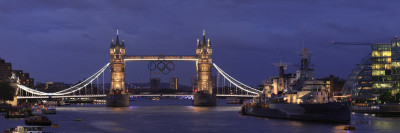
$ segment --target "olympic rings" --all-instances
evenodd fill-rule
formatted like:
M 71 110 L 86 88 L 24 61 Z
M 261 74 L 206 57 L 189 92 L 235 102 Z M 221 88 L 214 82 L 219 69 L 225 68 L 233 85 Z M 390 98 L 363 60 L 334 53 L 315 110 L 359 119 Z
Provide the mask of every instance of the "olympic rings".
M 154 62 L 150 62 L 148 65 L 148 69 L 151 71 L 154 71 L 156 68 L 156 64 Z
M 157 75 L 161 73 L 161 70 L 160 69 L 156 69 L 152 71 L 153 73 Z
M 157 68 L 160 70 L 164 70 L 166 67 L 165 63 L 164 62 L 160 62 L 157 64 Z M 160 66 L 161 66 L 161 67 L 160 68 Z
M 169 74 L 173 69 L 174 71 L 175 66 L 173 62 L 170 62 L 170 61 L 166 63 L 162 61 L 157 62 L 159 63 L 155 62 L 150 62 L 148 65 L 148 69 L 154 73 L 154 74 L 158 74 L 162 73 L 165 74 Z
M 166 65 L 167 69 L 170 70 L 174 70 L 175 66 L 174 63 L 170 62 L 169 61 Z M 172 65 L 172 66 L 171 67 L 171 65 Z
M 165 74 L 165 75 L 170 73 L 170 71 L 171 70 L 166 69 L 162 70 L 162 73 Z M 168 70 L 168 71 L 167 72 L 167 70 Z

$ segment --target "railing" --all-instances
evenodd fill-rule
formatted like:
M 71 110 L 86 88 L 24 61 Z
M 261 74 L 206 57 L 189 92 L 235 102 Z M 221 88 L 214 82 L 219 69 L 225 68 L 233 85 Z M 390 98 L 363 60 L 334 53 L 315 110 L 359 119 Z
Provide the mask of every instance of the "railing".
M 39 99 L 56 98 L 103 98 L 107 96 L 108 95 L 67 95 L 63 96 L 17 96 L 17 99 Z M 178 97 L 192 97 L 193 95 L 172 94 L 171 94 L 132 94 L 128 96 L 141 97 Z M 250 98 L 251 97 L 255 97 L 258 95 L 245 95 L 227 94 L 218 94 L 215 96 L 220 97 L 246 97 Z

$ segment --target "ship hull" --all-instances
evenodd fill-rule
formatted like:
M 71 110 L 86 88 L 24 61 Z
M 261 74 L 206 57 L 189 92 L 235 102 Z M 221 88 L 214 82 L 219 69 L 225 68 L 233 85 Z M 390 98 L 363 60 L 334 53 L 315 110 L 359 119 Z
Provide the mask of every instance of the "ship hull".
M 286 119 L 301 120 L 311 121 L 332 122 L 337 122 L 346 123 L 350 122 L 350 113 L 351 113 L 349 108 L 345 102 L 333 102 L 335 103 L 313 104 L 269 104 L 268 108 L 245 106 L 242 107 L 242 113 L 246 115 L 250 115 L 263 117 L 276 118 Z

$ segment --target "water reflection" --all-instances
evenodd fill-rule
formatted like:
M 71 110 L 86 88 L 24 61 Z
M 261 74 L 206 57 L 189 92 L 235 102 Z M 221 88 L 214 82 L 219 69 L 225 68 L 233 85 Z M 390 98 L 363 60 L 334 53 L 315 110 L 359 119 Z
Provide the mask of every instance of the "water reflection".
M 361 114 L 351 114 L 352 121 L 350 124 L 357 128 L 353 131 L 343 131 L 345 124 L 338 124 L 314 122 L 309 122 L 289 120 L 256 117 L 238 114 L 241 107 L 225 105 L 214 107 L 193 107 L 191 101 L 175 100 L 171 99 L 163 101 L 163 99 L 159 101 L 143 100 L 132 102 L 130 107 L 118 108 L 105 107 L 105 105 L 83 104 L 60 107 L 57 108 L 57 115 L 47 115 L 53 122 L 59 125 L 58 132 L 163 132 L 228 132 L 226 133 L 260 132 L 336 132 L 334 133 L 358 132 L 362 133 L 367 132 L 400 132 L 400 125 L 399 118 L 382 118 Z M 8 119 L 1 117 L 0 122 L 2 129 L 14 127 L 18 125 L 24 125 L 23 119 L 20 120 Z M 84 121 L 78 122 L 73 120 L 80 118 Z
M 298 121 L 289 121 L 288 124 L 292 126 L 302 126 L 302 123 Z
M 106 109 L 110 109 L 113 113 L 122 113 L 130 110 L 132 108 L 126 107 L 109 107 Z
M 109 121 L 96 121 L 89 124 L 96 128 L 103 130 L 101 131 L 114 132 L 127 132 L 124 128 L 120 127 L 120 126 L 117 122 Z
M 198 113 L 210 111 L 212 107 L 192 107 L 192 109 L 194 113 Z

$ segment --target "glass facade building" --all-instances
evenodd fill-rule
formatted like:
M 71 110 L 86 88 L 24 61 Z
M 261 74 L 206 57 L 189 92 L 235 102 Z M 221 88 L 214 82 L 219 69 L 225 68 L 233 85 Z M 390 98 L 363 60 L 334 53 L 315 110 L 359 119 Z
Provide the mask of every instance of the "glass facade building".
M 396 37 L 390 41 L 392 42 L 390 43 L 373 44 L 372 47 L 371 58 L 372 66 L 371 64 L 372 70 L 372 82 L 373 80 L 372 89 L 373 89 L 375 94 L 381 94 L 384 92 L 389 91 L 393 94 L 398 93 L 400 89 L 400 40 Z
M 343 93 L 345 95 L 353 95 L 355 99 L 356 98 L 363 99 L 368 99 L 373 98 L 372 93 L 373 95 L 372 89 L 372 85 L 371 62 L 371 55 L 369 54 L 363 58 L 360 63 L 356 64 L 355 66 L 350 73 L 349 76 L 346 81 L 343 88 L 344 88 Z
M 391 66 L 392 72 L 391 70 L 392 80 L 392 94 L 400 92 L 400 41 L 396 36 L 395 38 L 391 40 L 391 59 L 392 61 Z
M 347 95 L 351 94 L 352 95 L 362 99 L 368 99 L 373 100 L 374 97 L 378 96 L 384 92 L 390 92 L 393 94 L 400 92 L 400 40 L 396 37 L 390 41 L 392 43 L 380 43 L 372 44 L 370 56 L 363 58 L 360 63 L 355 66 L 349 75 L 344 87 L 344 94 Z
M 376 93 L 381 93 L 383 89 L 384 90 L 391 89 L 392 87 L 392 72 L 391 68 L 392 60 L 391 58 L 392 54 L 392 47 L 390 43 L 381 43 L 379 44 L 373 44 L 372 47 L 371 55 L 372 81 L 372 88 L 375 94 Z

